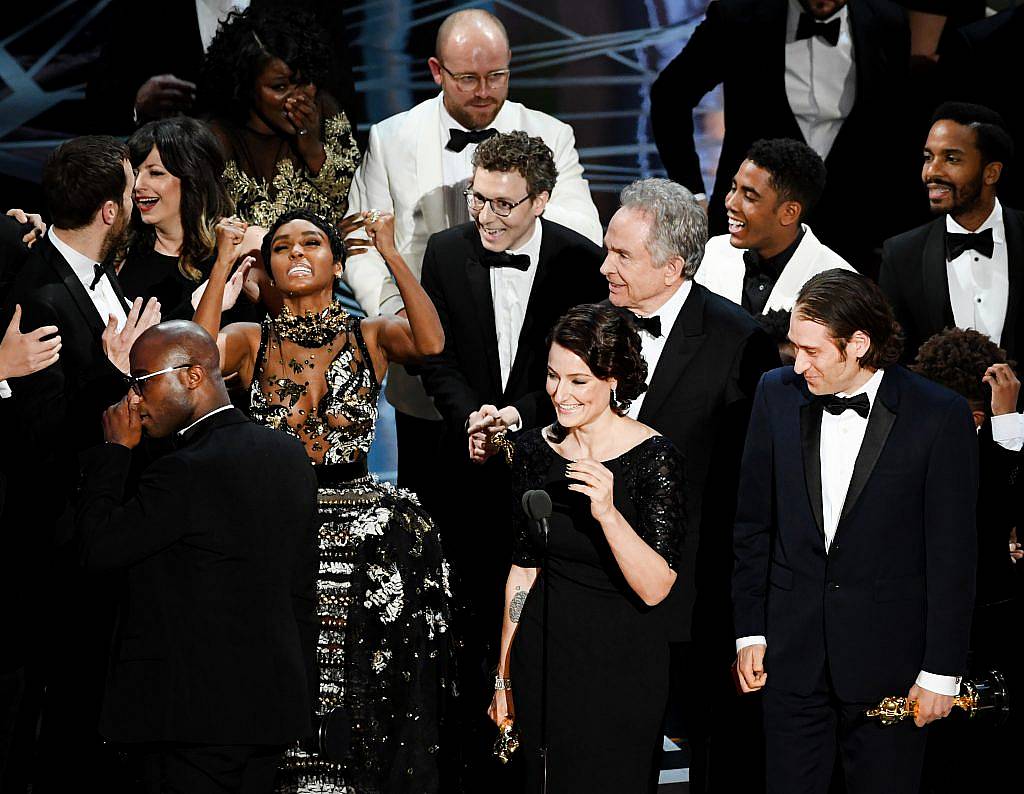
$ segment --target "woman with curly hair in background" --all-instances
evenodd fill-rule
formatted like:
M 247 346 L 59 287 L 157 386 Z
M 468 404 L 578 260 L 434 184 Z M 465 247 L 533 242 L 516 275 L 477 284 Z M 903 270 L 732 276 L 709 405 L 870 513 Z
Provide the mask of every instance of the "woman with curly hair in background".
M 664 601 L 673 586 L 685 531 L 682 456 L 666 438 L 626 415 L 631 402 L 646 390 L 646 369 L 638 333 L 615 307 L 585 304 L 570 310 L 558 322 L 550 336 L 546 390 L 556 410 L 556 424 L 525 432 L 515 445 L 513 460 L 514 544 L 501 633 L 501 652 L 490 716 L 499 726 L 511 719 L 519 728 L 527 777 L 526 791 L 591 794 L 647 791 L 650 784 L 668 692 L 669 651 Z M 525 491 L 545 488 L 553 501 L 546 555 L 537 529 L 528 525 L 519 503 Z M 545 738 L 548 750 L 546 774 L 538 750 Z
M 325 35 L 311 16 L 299 9 L 272 6 L 231 13 L 220 28 L 207 53 L 200 76 L 197 101 L 200 109 L 209 115 L 211 127 L 222 145 L 227 163 L 223 176 L 239 217 L 247 223 L 267 228 L 283 211 L 305 208 L 339 226 L 344 218 L 350 182 L 360 157 L 346 113 L 322 87 L 329 82 L 330 53 Z

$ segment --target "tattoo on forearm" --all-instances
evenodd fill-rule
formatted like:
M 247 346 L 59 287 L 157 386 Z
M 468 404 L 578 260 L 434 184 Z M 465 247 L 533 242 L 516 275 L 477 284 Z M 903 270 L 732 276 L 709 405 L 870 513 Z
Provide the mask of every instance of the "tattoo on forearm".
M 518 623 L 520 619 L 527 596 L 527 592 L 523 591 L 517 587 L 517 591 L 512 597 L 509 608 L 509 617 L 511 622 Z

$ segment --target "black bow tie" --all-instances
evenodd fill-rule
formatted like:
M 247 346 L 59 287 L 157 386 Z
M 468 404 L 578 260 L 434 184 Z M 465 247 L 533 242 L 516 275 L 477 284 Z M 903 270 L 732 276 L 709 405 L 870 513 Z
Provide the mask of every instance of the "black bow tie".
M 961 233 L 945 232 L 946 261 L 952 261 L 966 251 L 973 250 L 987 258 L 991 258 L 994 250 L 994 245 L 992 229 L 988 228 L 978 233 Z
M 821 22 L 809 13 L 801 13 L 796 33 L 796 40 L 802 40 L 817 36 L 833 47 L 837 45 L 840 34 L 841 19 L 837 18 L 829 22 Z
M 634 315 L 634 324 L 638 331 L 645 331 L 654 338 L 660 338 L 662 335 L 661 321 L 660 316 L 642 317 Z
M 112 269 L 110 263 L 100 263 L 94 265 L 94 278 L 89 286 L 90 291 L 94 291 L 96 287 L 104 276 L 110 276 Z
M 456 153 L 461 152 L 470 144 L 478 144 L 497 134 L 498 131 L 490 128 L 481 130 L 469 131 L 465 131 L 453 128 L 449 128 L 450 138 L 445 148 Z
M 487 253 L 481 257 L 481 263 L 489 267 L 501 268 L 510 267 L 524 272 L 528 270 L 531 264 L 530 257 L 525 254 L 510 254 L 507 252 L 501 252 L 497 253 Z
M 846 398 L 835 395 L 825 395 L 820 398 L 823 406 L 824 410 L 834 415 L 840 415 L 847 410 L 852 410 L 865 419 L 868 417 L 870 410 L 870 401 L 866 393 L 862 393 L 851 397 Z

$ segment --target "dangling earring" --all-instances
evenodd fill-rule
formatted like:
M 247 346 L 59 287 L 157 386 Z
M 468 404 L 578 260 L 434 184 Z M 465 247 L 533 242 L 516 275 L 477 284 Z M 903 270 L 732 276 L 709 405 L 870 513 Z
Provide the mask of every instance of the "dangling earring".
M 617 398 L 616 394 L 616 390 L 613 386 L 610 391 L 610 404 L 613 409 L 618 408 Z

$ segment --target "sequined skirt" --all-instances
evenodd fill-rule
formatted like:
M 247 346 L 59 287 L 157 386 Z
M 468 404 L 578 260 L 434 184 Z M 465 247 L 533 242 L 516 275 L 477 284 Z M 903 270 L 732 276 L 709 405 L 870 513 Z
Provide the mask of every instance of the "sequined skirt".
M 320 671 L 318 711 L 323 714 L 339 707 L 344 710 L 352 733 L 346 762 L 336 765 L 296 747 L 287 752 L 279 792 L 341 792 L 345 794 L 422 794 L 438 791 L 439 719 L 448 682 L 451 641 L 449 622 L 451 597 L 447 566 L 442 556 L 438 532 L 414 495 L 365 475 L 343 483 L 333 476 L 320 476 L 320 564 L 318 580 L 318 613 L 320 624 L 317 652 Z

